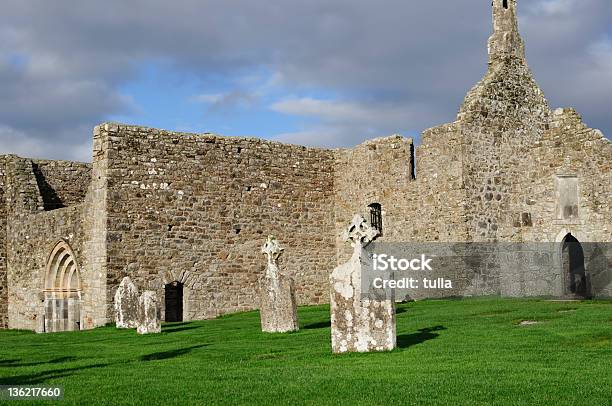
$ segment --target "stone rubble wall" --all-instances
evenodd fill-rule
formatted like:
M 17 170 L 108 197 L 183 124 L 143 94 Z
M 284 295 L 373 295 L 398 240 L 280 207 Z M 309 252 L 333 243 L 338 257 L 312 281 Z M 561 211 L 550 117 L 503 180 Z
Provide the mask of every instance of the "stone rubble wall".
M 43 199 L 45 210 L 53 210 L 58 208 L 67 207 L 77 204 L 83 203 L 91 180 L 91 164 L 67 161 L 37 160 L 32 161 L 38 186 Z
M 337 265 L 344 263 L 351 257 L 352 249 L 342 238 L 342 232 L 356 213 L 361 215 L 369 222 L 370 218 L 369 204 L 381 203 L 383 215 L 383 234 L 379 241 L 394 241 L 401 240 L 411 233 L 416 215 L 415 196 L 410 192 L 417 191 L 413 175 L 412 139 L 395 135 L 389 137 L 373 139 L 350 149 L 336 150 L 334 186 L 335 242 L 337 249 Z
M 81 272 L 83 328 L 89 328 L 106 323 L 106 299 L 104 293 L 99 287 L 99 270 L 93 267 L 106 259 L 104 249 L 94 251 L 93 261 L 89 261 L 85 244 L 96 231 L 94 238 L 104 238 L 105 223 L 102 228 L 99 221 L 104 215 L 104 210 L 97 210 L 102 203 L 97 194 L 92 194 L 87 203 L 77 203 L 85 198 L 83 193 L 87 177 L 91 177 L 91 165 L 59 161 L 36 161 L 9 155 L 0 157 L 2 167 L 1 186 L 3 196 L 1 216 L 4 226 L 0 242 L 4 248 L 5 257 L 6 287 L 1 290 L 2 298 L 6 297 L 7 304 L 4 311 L 0 311 L 0 319 L 8 319 L 8 326 L 14 328 L 37 329 L 43 310 L 43 286 L 47 260 L 53 248 L 60 240 L 64 240 L 73 249 Z M 71 206 L 50 211 L 40 188 L 40 177 L 42 173 L 65 203 Z M 5 301 L 0 299 L 0 305 Z
M 81 266 L 83 255 L 82 245 L 83 241 L 82 217 L 83 205 L 23 216 L 18 222 L 9 222 L 7 233 L 8 249 L 8 268 L 9 302 L 8 310 L 9 322 L 9 328 L 37 330 L 43 313 L 43 291 L 47 261 L 52 249 L 61 239 L 68 243 L 75 253 L 77 261 Z M 82 273 L 81 280 L 84 294 L 88 293 L 87 275 Z
M 271 233 L 285 243 L 286 255 L 281 258 L 281 267 L 296 280 L 296 292 L 299 304 L 328 302 L 326 280 L 336 261 L 335 254 L 333 192 L 334 155 L 332 151 L 288 145 L 256 139 L 178 133 L 140 127 L 107 124 L 99 127 L 99 139 L 107 156 L 106 172 L 107 180 L 107 296 L 111 297 L 123 276 L 130 276 L 137 286 L 156 291 L 164 307 L 164 284 L 176 281 L 184 283 L 184 319 L 198 319 L 214 317 L 224 313 L 249 310 L 257 307 L 257 283 L 266 263 L 260 253 L 260 246 Z
M 405 215 L 406 223 L 403 229 L 410 230 L 411 223 L 413 229 L 408 235 L 404 234 L 401 241 L 426 242 L 454 242 L 467 240 L 466 212 L 468 205 L 466 193 L 463 167 L 465 159 L 463 145 L 463 139 L 457 123 L 452 123 L 425 130 L 422 135 L 421 144 L 416 150 L 416 191 L 410 191 L 412 199 L 414 199 L 413 210 Z
M 612 142 L 604 137 L 600 131 L 588 128 L 574 109 L 556 109 L 552 115 L 550 127 L 532 147 L 530 152 L 531 164 L 526 162 L 523 177 L 523 193 L 516 197 L 521 206 L 515 211 L 514 226 L 521 224 L 519 238 L 523 241 L 558 242 L 559 258 L 563 238 L 570 233 L 580 241 L 584 249 L 594 245 L 590 243 L 612 242 L 612 160 Z M 558 210 L 559 199 L 555 185 L 556 178 L 565 176 L 577 177 L 578 195 L 577 217 L 568 219 L 560 218 Z M 612 297 L 612 267 L 606 274 L 590 272 L 588 260 L 585 266 L 591 278 L 592 292 L 595 297 Z M 563 279 L 561 280 L 556 295 L 564 295 Z M 520 296 L 527 289 L 523 286 L 515 295 Z M 525 218 L 530 219 L 527 227 L 520 220 Z M 607 254 L 608 260 L 612 261 L 608 248 Z
M 7 179 L 6 174 L 6 160 L 5 156 L 0 156 L 0 328 L 8 328 L 8 293 L 7 270 L 6 257 L 7 251 L 6 238 L 7 216 L 7 205 L 5 199 L 5 192 Z
M 20 250 L 19 244 L 16 248 L 10 234 L 13 223 L 18 228 L 24 218 L 43 210 L 43 205 L 33 172 L 31 161 L 14 155 L 4 155 L 0 157 L 2 165 L 2 187 L 3 203 L 2 218 L 2 240 L 4 269 L 0 269 L 0 284 L 2 288 L 0 292 L 0 320 L 4 320 L 4 324 L 11 327 L 10 306 L 17 296 L 12 293 L 20 294 L 12 285 L 11 276 L 12 265 L 11 260 L 11 254 L 15 249 Z M 23 275 L 28 273 L 19 267 L 18 272 Z M 26 251 L 28 256 L 32 254 Z
M 569 231 L 582 242 L 597 242 L 612 241 L 612 142 L 604 137 L 600 131 L 588 128 L 574 109 L 558 109 L 553 112 L 550 128 L 533 146 L 529 155 L 532 164 L 523 176 L 525 188 L 521 199 L 523 210 L 532 220 L 532 227 L 521 227 L 521 240 L 528 241 L 559 242 Z M 578 177 L 579 205 L 577 218 L 564 220 L 558 216 L 554 177 L 570 175 Z
M 550 111 L 542 93 L 534 81 L 524 60 L 517 58 L 509 58 L 491 63 L 488 71 L 483 80 L 470 91 L 465 100 L 458 115 L 464 146 L 464 176 L 466 193 L 469 203 L 467 216 L 469 239 L 473 241 L 519 240 L 519 233 L 514 229 L 515 207 L 522 192 L 525 168 L 525 156 L 532 157 L 531 148 L 534 142 L 540 138 L 548 126 L 548 116 Z

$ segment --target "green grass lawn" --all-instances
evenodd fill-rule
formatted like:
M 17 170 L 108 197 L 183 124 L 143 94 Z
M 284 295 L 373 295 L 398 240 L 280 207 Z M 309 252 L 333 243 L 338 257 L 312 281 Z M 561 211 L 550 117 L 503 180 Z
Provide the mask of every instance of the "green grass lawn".
M 398 305 L 397 328 L 399 349 L 388 353 L 332 355 L 330 348 L 329 308 L 325 306 L 299 308 L 301 330 L 296 333 L 275 335 L 260 333 L 258 312 L 230 315 L 215 320 L 164 324 L 160 335 L 138 336 L 134 330 L 118 330 L 108 327 L 88 331 L 46 334 L 17 331 L 0 331 L 0 385 L 62 385 L 65 389 L 65 400 L 71 403 L 107 404 L 130 403 L 188 403 L 347 404 L 503 404 L 612 405 L 612 302 L 555 302 L 538 300 L 483 299 L 427 301 Z M 523 319 L 541 322 L 527 327 L 518 325 Z

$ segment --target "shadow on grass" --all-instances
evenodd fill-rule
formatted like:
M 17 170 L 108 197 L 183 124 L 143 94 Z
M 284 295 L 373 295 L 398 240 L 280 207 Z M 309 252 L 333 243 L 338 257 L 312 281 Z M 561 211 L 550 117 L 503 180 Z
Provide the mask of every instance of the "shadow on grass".
M 398 348 L 407 348 L 424 342 L 435 338 L 439 336 L 438 331 L 446 330 L 445 326 L 437 326 L 421 329 L 416 333 L 397 335 L 397 344 Z
M 32 374 L 4 377 L 0 378 L 0 385 L 33 385 L 47 382 L 48 380 L 70 376 L 79 371 L 109 366 L 111 364 L 94 364 L 85 366 L 52 370 L 44 371 Z
M 173 358 L 190 353 L 192 350 L 203 347 L 207 346 L 209 344 L 203 344 L 184 348 L 161 352 L 158 352 L 142 356 L 140 358 L 141 361 L 149 361 L 169 359 Z
M 21 367 L 32 366 L 61 363 L 75 361 L 77 358 L 73 356 L 68 356 L 62 357 L 52 359 L 48 361 L 30 362 L 20 362 L 23 360 L 19 359 L 0 360 L 0 367 L 6 366 L 9 367 Z
M 174 327 L 184 326 L 192 324 L 194 322 L 188 321 L 184 322 L 167 322 L 163 324 L 163 327 L 173 328 Z
M 331 321 L 322 321 L 324 322 L 320 322 L 308 324 L 300 328 L 304 329 L 313 329 L 330 328 L 331 326 Z
M 172 333 L 189 330 L 200 328 L 197 326 L 187 326 L 175 328 L 172 328 L 175 326 L 168 326 L 167 328 L 165 327 L 162 328 L 162 332 L 165 333 Z
M 399 314 L 407 312 L 407 309 L 404 307 L 397 307 L 396 310 L 396 314 Z

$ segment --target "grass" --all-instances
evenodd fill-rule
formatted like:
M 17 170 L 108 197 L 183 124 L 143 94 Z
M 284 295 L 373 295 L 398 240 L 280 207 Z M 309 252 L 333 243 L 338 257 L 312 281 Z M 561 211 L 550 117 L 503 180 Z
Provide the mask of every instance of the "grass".
M 111 404 L 139 403 L 256 404 L 500 404 L 609 405 L 612 401 L 612 302 L 556 302 L 540 300 L 479 299 L 427 301 L 398 305 L 397 328 L 399 349 L 388 353 L 332 355 L 330 348 L 329 308 L 325 306 L 299 308 L 301 330 L 296 333 L 273 335 L 260 333 L 258 312 L 230 315 L 215 320 L 164 324 L 162 335 L 139 336 L 132 330 L 117 330 L 110 326 L 89 331 L 48 334 L 38 334 L 22 331 L 0 331 L 0 385 L 62 385 L 65 389 L 65 400 L 70 403 Z M 519 324 L 524 320 L 539 321 L 526 327 Z

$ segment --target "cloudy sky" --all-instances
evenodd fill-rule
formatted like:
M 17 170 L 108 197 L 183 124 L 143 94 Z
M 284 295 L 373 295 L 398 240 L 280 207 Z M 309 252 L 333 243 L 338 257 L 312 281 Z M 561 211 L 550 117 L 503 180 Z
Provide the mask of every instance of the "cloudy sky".
M 354 145 L 368 138 L 396 133 L 417 137 L 423 129 L 453 120 L 464 95 L 486 70 L 486 42 L 491 30 L 490 0 L 113 0 L 3 0 L 0 9 L 0 153 L 90 161 L 92 126 L 110 120 L 174 130 L 255 136 L 299 144 L 334 147 Z M 527 45 L 528 62 L 552 106 L 575 106 L 590 127 L 600 128 L 609 138 L 612 132 L 612 0 L 519 0 L 520 27 Z

